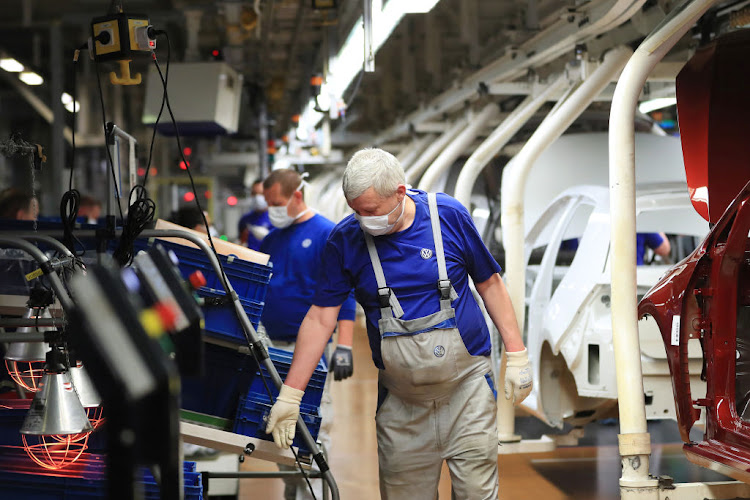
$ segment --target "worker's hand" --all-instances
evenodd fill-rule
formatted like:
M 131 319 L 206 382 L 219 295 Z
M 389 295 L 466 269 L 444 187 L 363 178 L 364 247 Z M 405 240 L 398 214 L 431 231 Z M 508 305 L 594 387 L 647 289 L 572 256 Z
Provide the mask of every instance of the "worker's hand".
M 275 444 L 280 448 L 285 449 L 290 447 L 294 439 L 296 429 L 296 425 L 300 410 L 300 404 L 305 391 L 303 391 L 283 384 L 279 395 L 270 412 L 266 429 L 266 434 L 272 434 Z
M 353 373 L 353 367 L 352 346 L 338 345 L 332 357 L 331 365 L 334 375 L 334 380 L 339 381 L 351 377 Z
M 514 402 L 515 406 L 519 404 L 528 396 L 532 389 L 533 384 L 531 370 L 529 364 L 528 353 L 525 348 L 523 351 L 511 352 L 506 351 L 506 356 L 507 362 L 505 376 L 505 398 Z

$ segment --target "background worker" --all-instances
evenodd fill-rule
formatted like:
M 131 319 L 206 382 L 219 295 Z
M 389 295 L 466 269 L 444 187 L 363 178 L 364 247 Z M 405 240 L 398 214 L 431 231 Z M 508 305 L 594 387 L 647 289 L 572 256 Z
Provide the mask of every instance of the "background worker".
M 470 276 L 505 344 L 508 359 L 504 396 L 518 404 L 530 393 L 532 385 L 528 357 L 499 267 L 481 239 L 467 210 L 452 197 L 407 190 L 403 168 L 392 154 L 375 148 L 357 152 L 347 164 L 343 180 L 344 195 L 355 214 L 342 220 L 331 233 L 324 252 L 323 274 L 311 307 L 300 327 L 293 363 L 278 398 L 271 411 L 266 431 L 272 433 L 277 446 L 288 447 L 294 436 L 300 401 L 313 369 L 332 332 L 340 308 L 352 287 L 364 310 L 373 361 L 379 369 L 379 391 L 376 419 L 381 496 L 385 499 L 435 500 L 443 460 L 448 464 L 455 498 L 489 499 L 498 497 L 496 403 L 490 358 L 490 335 L 482 313 L 469 288 Z
M 644 265 L 644 258 L 647 246 L 655 253 L 653 254 L 663 257 L 669 256 L 671 252 L 671 246 L 668 239 L 664 233 L 636 233 L 636 253 L 637 265 Z
M 78 213 L 78 217 L 84 217 L 89 224 L 96 224 L 101 215 L 102 203 L 100 200 L 90 196 L 81 196 Z
M 268 233 L 272 226 L 268 216 L 267 203 L 263 194 L 263 181 L 257 178 L 253 183 L 251 192 L 252 196 L 251 200 L 250 211 L 243 215 L 238 222 L 238 228 L 240 243 L 253 250 L 259 250 L 261 241 Z
M 32 221 L 36 219 L 38 214 L 38 203 L 36 198 L 17 188 L 6 188 L 0 192 L 0 218 Z
M 303 179 L 295 170 L 281 169 L 272 172 L 263 183 L 264 195 L 269 207 L 270 222 L 276 227 L 261 242 L 260 251 L 268 254 L 273 265 L 273 274 L 268 287 L 261 322 L 274 347 L 294 351 L 300 324 L 313 302 L 325 245 L 334 223 L 315 212 L 306 205 L 302 191 Z M 346 299 L 337 316 L 339 332 L 338 343 L 333 359 L 326 357 L 337 380 L 351 376 L 353 368 L 351 349 L 356 306 L 354 298 Z M 322 421 L 318 438 L 327 450 L 331 449 L 329 431 L 333 417 L 330 390 L 330 377 L 328 377 L 323 392 L 320 409 Z M 285 499 L 311 498 L 305 481 L 300 479 L 286 479 Z M 322 498 L 322 480 L 313 480 L 316 498 Z M 315 364 L 321 359 L 321 350 Z

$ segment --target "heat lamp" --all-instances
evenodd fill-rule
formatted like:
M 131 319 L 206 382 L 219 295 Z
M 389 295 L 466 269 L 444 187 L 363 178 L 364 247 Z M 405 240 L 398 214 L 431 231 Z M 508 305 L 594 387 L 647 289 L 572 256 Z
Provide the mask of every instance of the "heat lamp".
M 31 459 L 39 465 L 48 469 L 61 469 L 76 461 L 87 446 L 88 435 L 93 429 L 73 384 L 66 360 L 66 354 L 60 346 L 54 345 L 48 354 L 44 374 L 33 399 L 27 416 L 20 430 L 25 450 Z
M 34 392 L 39 391 L 38 386 L 44 373 L 44 367 L 46 359 L 46 354 L 50 349 L 48 344 L 44 342 L 15 342 L 10 344 L 5 356 L 6 367 L 14 382 L 27 391 Z M 47 308 L 30 308 L 23 317 L 27 319 L 33 319 L 52 318 Z M 55 330 L 54 328 L 46 327 L 20 327 L 16 333 L 38 333 Z

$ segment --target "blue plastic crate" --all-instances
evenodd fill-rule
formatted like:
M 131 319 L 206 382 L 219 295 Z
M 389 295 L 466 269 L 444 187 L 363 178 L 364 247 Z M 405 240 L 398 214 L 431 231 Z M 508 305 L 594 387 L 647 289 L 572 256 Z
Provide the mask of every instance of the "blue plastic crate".
M 218 306 L 205 304 L 202 308 L 205 322 L 204 330 L 209 336 L 245 345 L 247 341 L 244 332 L 235 312 L 233 304 L 227 303 Z M 262 314 L 264 303 L 240 298 L 240 302 L 254 328 L 258 327 Z M 224 291 L 202 287 L 196 292 L 200 297 L 212 299 L 220 299 L 226 296 Z
M 182 408 L 187 410 L 231 420 L 235 416 L 239 399 L 246 394 L 247 390 L 257 371 L 258 367 L 251 355 L 241 353 L 236 350 L 205 342 L 204 361 L 204 375 L 200 377 L 182 376 Z
M 242 260 L 234 256 L 218 255 L 227 276 L 235 291 L 241 298 L 259 303 L 265 300 L 267 286 L 271 277 L 272 269 L 271 265 L 263 265 Z M 165 249 L 174 251 L 179 261 L 178 266 L 182 274 L 186 278 L 196 270 L 200 270 L 206 279 L 206 287 L 218 290 L 224 290 L 223 282 L 210 263 L 207 256 L 202 250 L 162 240 L 150 239 L 137 239 L 134 244 L 135 251 L 144 250 L 156 243 L 163 245 Z
M 234 422 L 233 432 L 270 441 L 274 440 L 271 435 L 265 432 L 267 418 L 272 406 L 267 396 L 259 395 L 248 395 L 248 399 L 243 398 L 240 402 Z M 317 407 L 304 404 L 300 404 L 300 414 L 313 438 L 317 439 L 322 420 Z M 301 451 L 310 451 L 301 442 L 298 433 L 293 442 L 293 446 L 298 446 Z
M 52 475 L 45 474 L 44 470 L 35 465 L 31 468 L 24 466 L 21 460 L 22 450 L 7 449 L 0 452 L 0 484 L 2 484 L 1 496 L 5 500 L 69 500 L 85 498 L 95 498 L 104 499 L 107 495 L 105 456 L 89 454 L 85 457 L 85 464 L 77 464 L 57 471 Z M 203 496 L 202 478 L 200 473 L 195 472 L 195 462 L 184 462 L 184 500 L 202 500 Z M 141 481 L 145 499 L 161 499 L 160 491 L 154 479 L 146 469 L 142 469 Z
M 321 361 L 317 366 L 311 377 L 301 403 L 314 407 L 319 407 L 321 401 L 323 390 L 328 372 L 326 365 Z M 269 347 L 269 356 L 273 363 L 282 380 L 286 378 L 291 365 L 293 353 L 290 351 Z M 267 398 L 267 393 L 265 387 L 258 371 L 249 388 L 247 398 L 250 398 L 252 394 L 259 395 Z M 270 375 L 266 369 L 262 367 L 263 374 L 273 395 L 274 399 L 278 396 L 279 391 L 271 381 Z

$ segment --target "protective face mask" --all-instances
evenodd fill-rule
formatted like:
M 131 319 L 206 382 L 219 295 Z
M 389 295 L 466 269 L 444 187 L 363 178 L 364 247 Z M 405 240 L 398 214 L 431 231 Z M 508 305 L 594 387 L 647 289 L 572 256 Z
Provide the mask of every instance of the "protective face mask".
M 288 208 L 293 198 L 293 195 L 284 207 L 272 206 L 268 207 L 268 213 L 271 224 L 275 227 L 281 229 L 288 227 L 295 221 L 311 210 L 309 207 L 294 217 L 288 216 Z M 300 183 L 300 187 L 295 191 L 297 191 L 304 185 Z
M 360 216 L 355 213 L 355 217 L 359 222 L 362 230 L 373 236 L 379 236 L 389 233 L 396 225 L 404 214 L 404 205 L 403 198 L 396 207 L 387 214 L 375 216 Z M 401 206 L 401 213 L 397 219 L 390 225 L 388 221 L 391 214 L 397 209 L 400 204 Z
M 253 206 L 255 211 L 265 211 L 268 207 L 267 203 L 264 196 L 261 194 L 257 194 L 253 196 Z

